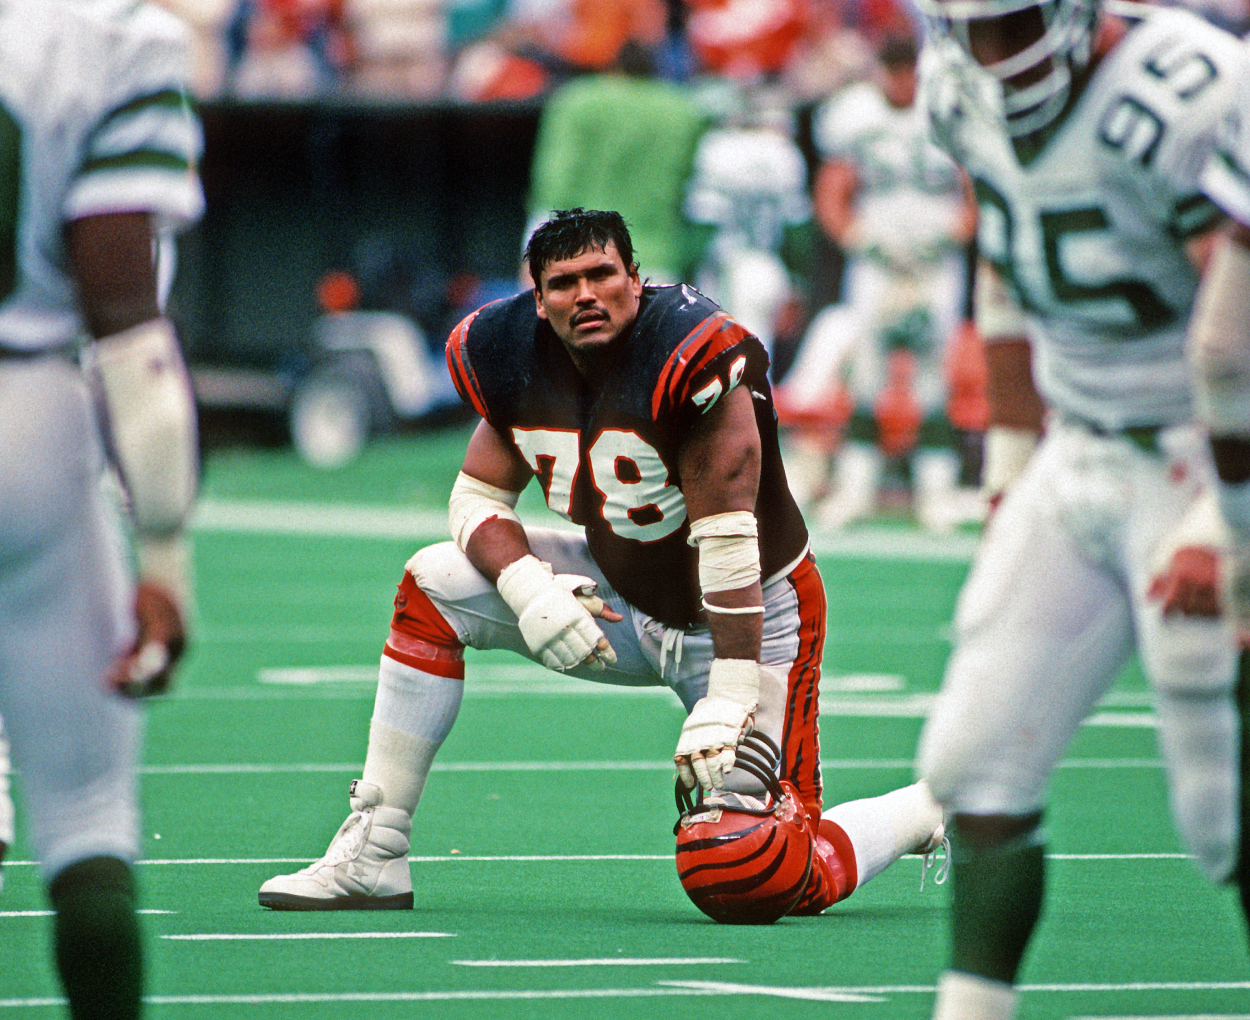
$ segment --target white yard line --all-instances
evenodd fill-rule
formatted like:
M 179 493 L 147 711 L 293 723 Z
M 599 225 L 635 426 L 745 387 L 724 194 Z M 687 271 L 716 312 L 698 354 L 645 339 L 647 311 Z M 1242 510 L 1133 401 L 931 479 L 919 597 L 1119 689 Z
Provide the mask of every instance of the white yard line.
M 455 933 L 433 932 L 338 932 L 336 933 L 234 933 L 164 934 L 160 938 L 173 941 L 261 941 L 316 940 L 389 939 L 430 938 L 455 938 Z
M 478 968 L 555 968 L 621 966 L 634 967 L 657 966 L 693 966 L 727 964 L 742 964 L 748 962 L 737 958 L 715 957 L 689 957 L 643 958 L 609 957 L 601 958 L 567 959 L 475 960 L 448 960 L 451 965 Z
M 293 501 L 238 500 L 205 498 L 199 501 L 192 522 L 193 530 L 206 533 L 244 533 L 413 540 L 414 545 L 449 539 L 446 510 L 403 509 L 365 504 L 323 504 Z M 906 560 L 929 562 L 969 562 L 980 538 L 976 534 L 961 533 L 950 536 L 934 536 L 907 528 L 865 527 L 843 532 L 812 531 L 811 544 L 816 555 L 844 558 Z M 572 529 L 555 515 L 539 512 L 530 522 L 539 526 Z

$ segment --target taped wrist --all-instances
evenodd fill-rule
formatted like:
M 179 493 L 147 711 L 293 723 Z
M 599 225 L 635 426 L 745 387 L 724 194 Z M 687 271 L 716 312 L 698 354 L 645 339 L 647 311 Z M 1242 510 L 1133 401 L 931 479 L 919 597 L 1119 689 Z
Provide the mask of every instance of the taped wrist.
M 190 540 L 182 534 L 158 537 L 138 535 L 136 539 L 135 548 L 137 573 L 141 578 L 157 582 L 169 592 L 185 613 L 191 612 L 191 600 L 193 592 L 191 546 Z
M 486 521 L 492 519 L 512 520 L 520 525 L 520 518 L 513 512 L 521 493 L 499 488 L 460 472 L 454 484 L 449 501 L 449 524 L 452 537 L 459 548 L 464 551 L 473 532 Z
M 1027 336 L 1027 320 L 1012 295 L 1008 286 L 995 271 L 982 263 L 977 269 L 974 285 L 974 319 L 977 331 L 983 340 L 988 343 L 1000 340 L 1014 340 Z
M 1022 473 L 1038 443 L 1039 435 L 1032 430 L 993 425 L 986 432 L 984 446 L 983 489 L 990 494 L 1001 493 Z
M 550 565 L 539 560 L 533 554 L 527 554 L 507 566 L 500 573 L 496 584 L 501 596 L 519 619 L 530 602 L 547 591 L 555 581 Z
M 697 549 L 699 578 L 704 608 L 712 612 L 735 614 L 763 613 L 763 606 L 732 608 L 710 605 L 705 598 L 710 593 L 741 589 L 759 582 L 761 574 L 757 519 L 750 511 L 732 511 L 698 519 L 691 523 L 688 544 Z
M 754 712 L 758 706 L 760 683 L 760 665 L 756 660 L 717 658 L 710 664 L 707 691 L 707 698 L 724 698 L 746 707 L 749 714 Z
M 108 419 L 112 453 L 127 491 L 136 528 L 141 535 L 168 536 L 181 530 L 193 506 L 198 480 L 198 443 L 194 399 L 188 375 L 172 324 L 162 317 L 99 340 L 90 351 L 90 364 L 103 394 Z

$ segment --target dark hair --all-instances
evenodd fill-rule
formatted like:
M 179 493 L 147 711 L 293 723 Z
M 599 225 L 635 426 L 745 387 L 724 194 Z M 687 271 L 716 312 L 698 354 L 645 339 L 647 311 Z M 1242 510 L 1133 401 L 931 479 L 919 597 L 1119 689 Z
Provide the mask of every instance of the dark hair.
M 540 278 L 545 267 L 555 261 L 574 257 L 590 249 L 605 250 L 609 242 L 614 244 L 627 270 L 635 270 L 632 241 L 624 219 L 617 211 L 588 210 L 578 207 L 573 209 L 553 211 L 552 216 L 532 233 L 525 250 L 525 258 L 536 287 L 540 289 Z

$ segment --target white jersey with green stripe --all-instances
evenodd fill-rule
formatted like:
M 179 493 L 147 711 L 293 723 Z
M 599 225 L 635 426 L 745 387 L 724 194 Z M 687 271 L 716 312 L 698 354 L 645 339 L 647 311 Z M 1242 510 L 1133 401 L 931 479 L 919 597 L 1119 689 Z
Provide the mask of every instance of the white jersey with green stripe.
M 1205 192 L 1231 216 L 1243 224 L 1250 224 L 1250 73 L 1243 73 L 1236 85 L 1236 97 L 1233 105 L 1226 115 L 1216 142 L 1215 150 L 1204 172 L 1202 181 Z M 1250 42 L 1246 42 L 1245 60 L 1250 66 Z
M 203 196 L 195 170 L 202 144 L 201 130 L 186 95 L 187 35 L 184 25 L 171 14 L 147 3 L 99 5 L 45 0 L 0 0 L 0 349 L 36 351 L 74 343 L 83 331 L 64 241 L 64 224 L 82 217 L 119 212 L 150 212 L 163 227 L 175 227 L 195 220 L 202 212 Z
M 1183 342 L 1199 276 L 1186 255 L 1185 241 L 1216 224 L 1220 212 L 1201 191 L 1199 178 L 1238 80 L 1247 74 L 1245 53 L 1239 40 L 1188 12 L 1174 8 L 1107 4 L 1108 11 L 1125 18 L 1129 31 L 1097 64 L 1063 115 L 1044 138 L 1017 145 L 1007 136 L 984 73 L 952 47 L 930 45 L 923 60 L 922 89 L 935 139 L 970 173 L 980 209 L 979 253 L 1006 277 L 1029 318 L 1037 386 L 1050 405 L 1110 429 L 1177 422 L 1191 417 L 1189 376 Z
M 855 199 L 861 251 L 871 258 L 875 247 L 891 251 L 910 245 L 918 260 L 932 263 L 955 248 L 955 237 L 962 212 L 962 188 L 958 171 L 948 155 L 933 145 L 928 132 L 924 110 L 917 104 L 901 108 L 890 105 L 880 88 L 869 82 L 856 82 L 837 93 L 815 110 L 812 126 L 813 141 L 823 159 L 845 161 L 854 166 L 857 187 Z

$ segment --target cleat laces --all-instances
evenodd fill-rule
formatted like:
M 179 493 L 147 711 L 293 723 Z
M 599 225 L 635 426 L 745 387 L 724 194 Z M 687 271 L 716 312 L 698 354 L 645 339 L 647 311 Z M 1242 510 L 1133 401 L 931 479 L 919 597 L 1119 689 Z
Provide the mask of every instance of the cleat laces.
M 944 835 L 939 845 L 923 855 L 920 889 L 924 891 L 928 872 L 934 868 L 933 882 L 937 886 L 944 884 L 949 875 L 951 863 L 951 843 Z M 941 857 L 940 864 L 937 859 L 940 851 Z

